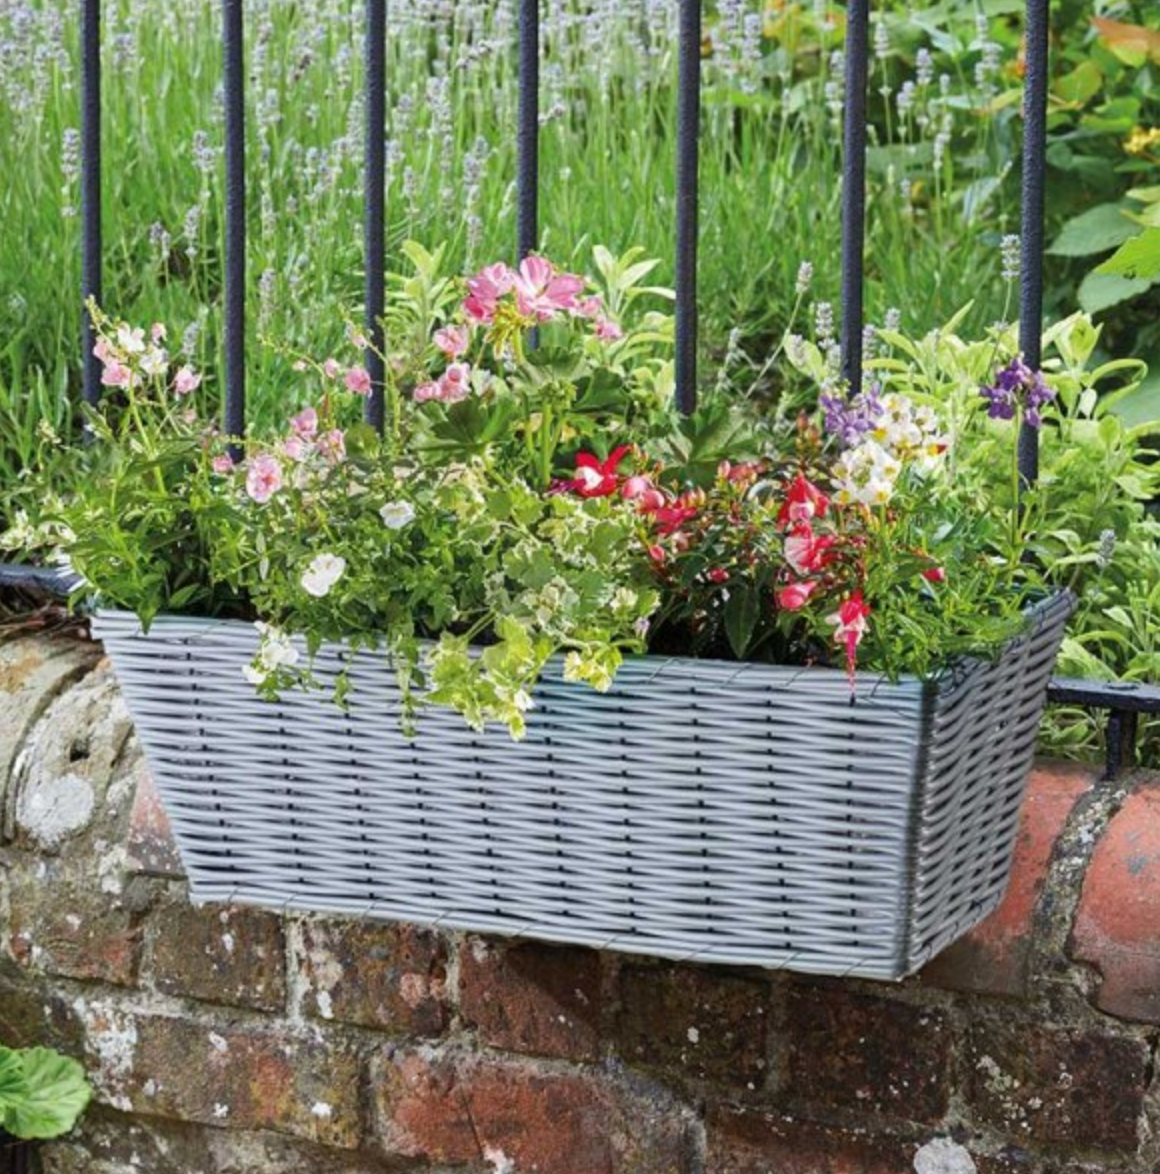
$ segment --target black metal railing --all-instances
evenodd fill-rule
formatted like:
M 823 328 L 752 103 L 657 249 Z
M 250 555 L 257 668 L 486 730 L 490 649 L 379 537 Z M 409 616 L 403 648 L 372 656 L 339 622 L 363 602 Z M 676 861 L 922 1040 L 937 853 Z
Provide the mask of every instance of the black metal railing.
M 696 407 L 698 330 L 697 281 L 702 0 L 673 0 L 679 5 L 674 283 L 676 402 L 686 414 Z M 223 312 L 223 426 L 227 435 L 241 439 L 245 428 L 245 166 L 243 0 L 222 0 L 224 75 L 226 201 Z M 840 327 L 841 372 L 852 390 L 861 387 L 863 366 L 863 316 L 869 0 L 847 0 L 843 141 Z M 1047 96 L 1049 72 L 1049 0 L 1026 0 L 1023 127 L 1019 344 L 1026 364 L 1037 369 L 1041 361 Z M 374 384 L 365 409 L 369 423 L 383 426 L 385 246 L 386 0 L 365 0 L 365 214 L 364 232 L 366 365 Z M 83 298 L 101 296 L 100 0 L 82 0 L 82 125 L 81 130 Z M 518 199 L 516 257 L 522 260 L 539 244 L 539 156 L 540 0 L 519 0 Z M 1110 776 L 1128 763 L 1138 713 L 1160 713 L 1160 687 L 1123 682 L 1058 680 L 1051 685 L 1050 701 L 1108 710 L 1107 769 Z M 1038 475 L 1038 431 L 1024 424 L 1018 437 L 1020 474 L 1024 488 L 1033 487 Z M 87 314 L 83 331 L 85 400 L 95 404 L 100 396 L 100 366 L 92 353 L 93 333 Z

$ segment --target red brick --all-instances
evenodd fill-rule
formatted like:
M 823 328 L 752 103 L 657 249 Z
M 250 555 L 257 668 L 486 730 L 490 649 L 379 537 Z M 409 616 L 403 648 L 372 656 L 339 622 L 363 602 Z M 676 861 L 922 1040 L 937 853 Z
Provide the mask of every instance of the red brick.
M 459 954 L 460 1010 L 466 1021 L 477 1028 L 481 1042 L 488 1046 L 530 1054 L 591 1061 L 599 1054 L 602 1011 L 601 959 L 595 951 L 529 944 L 510 947 L 474 938 L 464 943 Z
M 340 1148 L 354 1148 L 360 1142 L 359 1091 L 359 1061 L 352 1053 L 325 1043 L 316 1036 L 209 1025 L 178 1018 L 139 1014 L 96 1002 L 86 1009 L 87 1048 L 95 1063 L 94 1081 L 99 1100 L 125 1112 L 170 1118 L 223 1128 L 247 1130 L 267 1129 Z
M 1073 932 L 1072 955 L 1097 967 L 1102 979 L 1094 1000 L 1100 1009 L 1118 1017 L 1160 1024 L 1160 785 L 1146 785 L 1129 796 L 1100 839 L 1087 870 Z
M 277 1011 L 285 1004 L 285 943 L 280 917 L 267 910 L 215 905 L 196 908 L 175 902 L 160 909 L 153 921 L 152 968 L 154 986 L 163 993 L 267 1011 Z
M 447 1023 L 446 984 L 447 957 L 445 944 L 436 934 L 410 926 L 370 922 L 318 920 L 303 923 L 304 951 L 298 965 L 308 987 L 303 1002 L 307 1014 L 316 1018 L 390 1030 L 420 1037 L 439 1034 Z
M 178 880 L 185 875 L 170 822 L 151 774 L 144 770 L 135 792 L 126 841 L 126 866 L 130 871 Z
M 660 1067 L 669 1073 L 753 1089 L 765 1082 L 770 989 L 764 981 L 739 976 L 726 971 L 687 967 L 629 966 L 622 972 L 620 984 L 621 1005 L 616 1025 L 617 1044 L 625 1061 Z
M 950 1034 L 943 1015 L 937 1010 L 922 1008 L 891 999 L 863 996 L 835 986 L 793 989 L 789 1002 L 786 1094 L 791 1098 L 891 1115 L 925 1123 L 938 1121 L 946 1113 L 950 1092 Z
M 711 1111 L 707 1122 L 708 1154 L 704 1174 L 913 1174 L 914 1143 L 870 1133 L 820 1125 L 793 1117 L 719 1106 Z
M 34 971 L 87 981 L 102 981 L 123 986 L 135 985 L 139 968 L 141 935 L 138 919 L 117 900 L 104 893 L 87 878 L 75 876 L 56 859 L 44 862 L 44 873 L 11 874 L 8 949 L 14 960 Z
M 1045 884 L 1052 851 L 1079 799 L 1092 788 L 1099 772 L 1089 765 L 1053 763 L 1041 765 L 1031 773 L 1021 815 L 1009 886 L 1001 904 L 986 920 L 930 963 L 922 973 L 923 981 L 948 989 L 1017 996 L 1026 992 L 1028 963 L 1033 939 L 1033 918 Z
M 447 1163 L 474 1162 L 536 1174 L 684 1174 L 690 1166 L 687 1126 L 667 1104 L 656 1106 L 601 1079 L 583 1075 L 538 1072 L 525 1063 L 494 1062 L 465 1057 L 439 1057 L 416 1053 L 391 1056 L 377 1085 L 378 1141 L 389 1155 Z
M 1030 1142 L 1134 1153 L 1138 1143 L 1138 1126 L 1143 1109 L 1149 1070 L 1149 1048 L 1138 1039 L 1099 1032 L 1049 1028 L 1039 1023 L 977 1022 L 968 1033 L 964 1059 L 964 1092 L 975 1118 L 1016 1143 Z

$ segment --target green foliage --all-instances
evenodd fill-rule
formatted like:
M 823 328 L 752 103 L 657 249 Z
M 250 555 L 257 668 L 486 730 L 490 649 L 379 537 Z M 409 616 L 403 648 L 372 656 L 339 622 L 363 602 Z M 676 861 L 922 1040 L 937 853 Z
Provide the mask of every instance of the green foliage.
M 79 1062 L 46 1048 L 15 1050 L 0 1046 L 0 1128 L 14 1137 L 27 1140 L 56 1138 L 70 1131 L 89 1103 L 91 1091 Z

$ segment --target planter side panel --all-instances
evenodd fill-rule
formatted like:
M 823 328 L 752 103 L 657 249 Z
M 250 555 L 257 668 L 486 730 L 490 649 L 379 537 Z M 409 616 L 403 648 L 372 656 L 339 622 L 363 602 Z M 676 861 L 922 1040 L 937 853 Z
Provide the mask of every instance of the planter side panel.
M 414 741 L 400 732 L 398 691 L 383 659 L 359 654 L 352 664 L 354 709 L 345 715 L 322 695 L 289 694 L 277 704 L 257 700 L 239 670 L 253 653 L 255 635 L 247 624 L 162 619 L 143 637 L 133 617 L 105 613 L 93 625 L 113 658 L 175 828 L 198 900 L 226 900 L 390 918 L 671 957 L 891 978 L 904 972 L 916 771 L 922 738 L 923 688 L 915 682 L 860 681 L 855 705 L 843 673 L 647 658 L 625 664 L 613 690 L 604 696 L 550 674 L 538 691 L 526 743 L 514 744 L 503 730 L 477 736 L 455 715 L 436 709 L 424 713 Z M 323 682 L 339 670 L 338 649 L 327 649 L 315 665 Z
M 915 901 L 910 919 L 909 970 L 915 970 L 996 908 L 1006 889 L 1026 782 L 1033 760 L 1038 729 L 1046 703 L 1047 689 L 1074 599 L 1065 592 L 1047 600 L 1029 613 L 1027 633 L 1012 642 L 995 662 L 970 661 L 940 681 L 934 695 L 924 764 L 920 770 L 920 814 L 915 852 Z

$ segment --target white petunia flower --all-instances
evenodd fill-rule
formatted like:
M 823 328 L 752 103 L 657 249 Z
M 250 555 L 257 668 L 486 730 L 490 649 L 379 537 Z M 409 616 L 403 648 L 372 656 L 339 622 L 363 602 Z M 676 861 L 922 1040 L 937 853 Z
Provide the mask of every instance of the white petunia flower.
M 384 505 L 379 512 L 384 524 L 389 528 L 395 530 L 401 529 L 408 525 L 415 517 L 415 508 L 410 502 L 402 501 L 392 501 Z
M 346 559 L 327 553 L 316 555 L 301 577 L 302 588 L 309 594 L 318 598 L 325 597 L 346 570 Z

